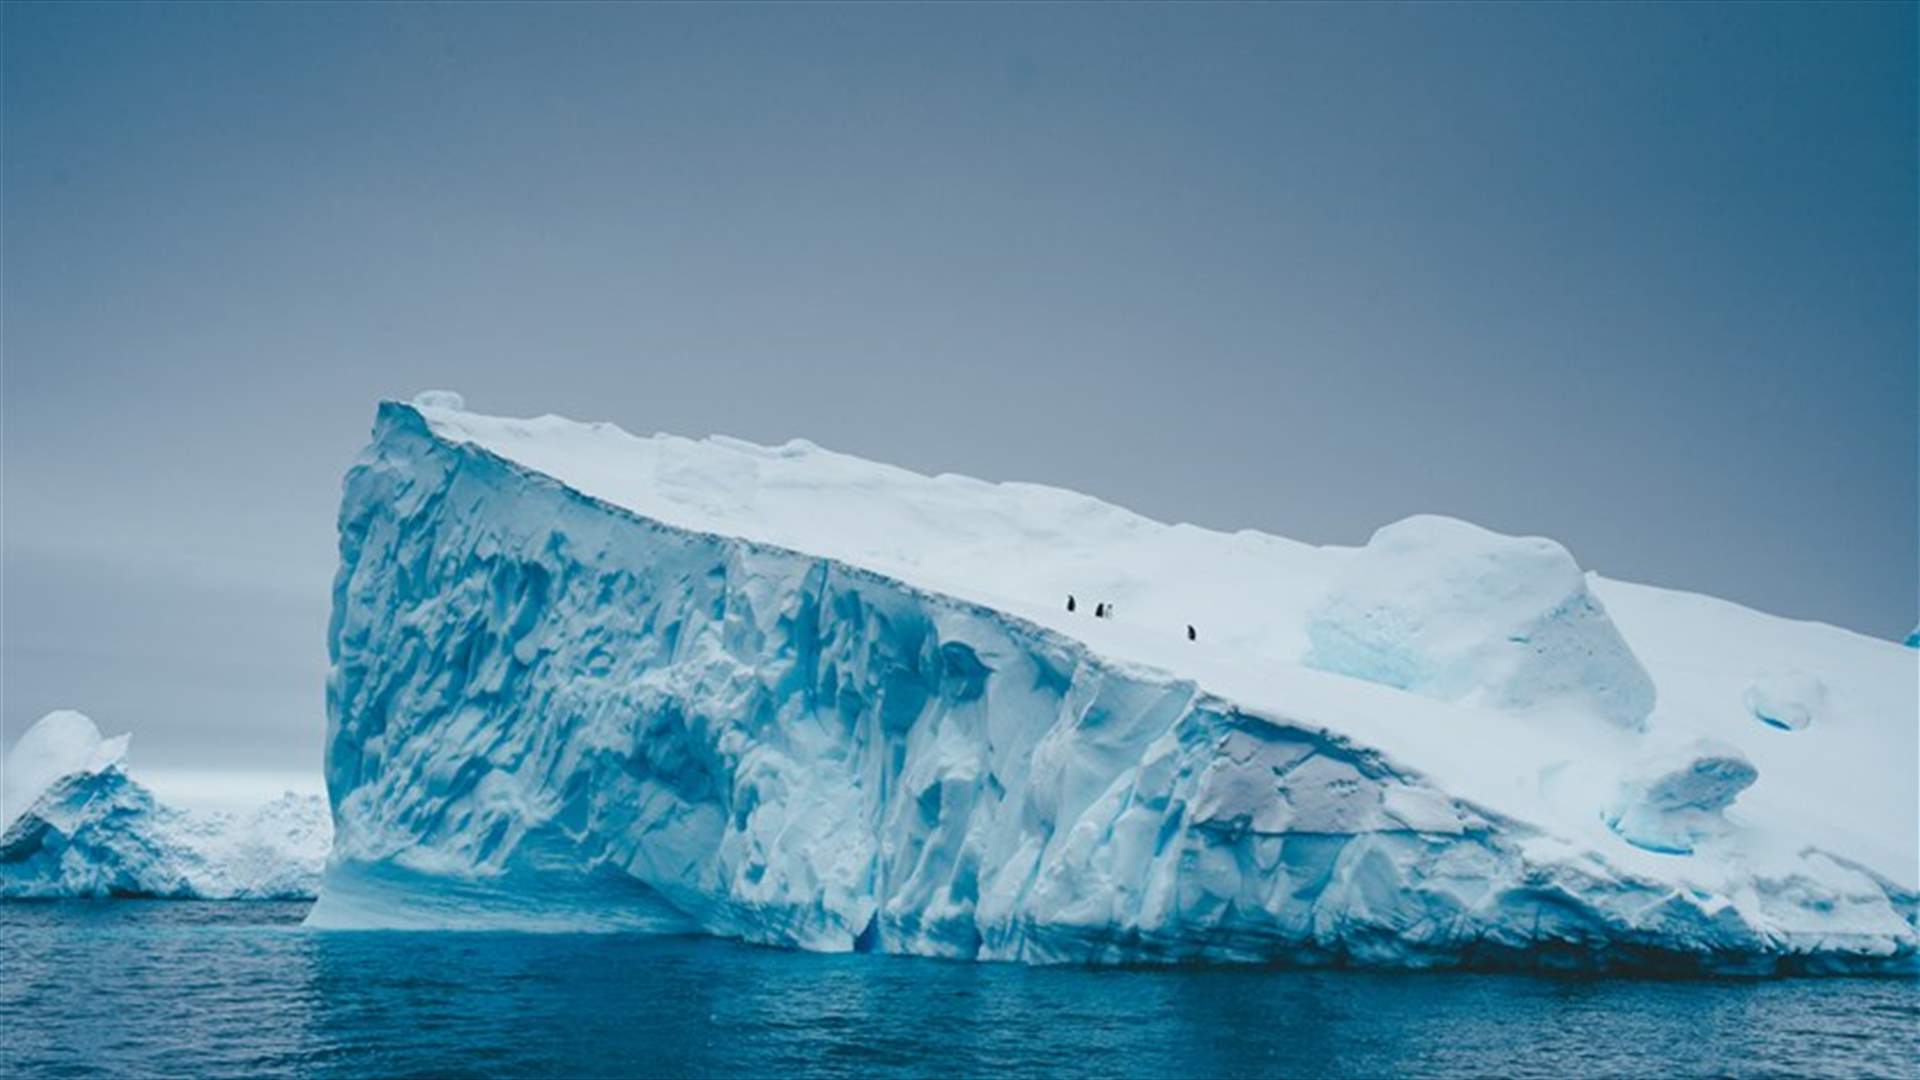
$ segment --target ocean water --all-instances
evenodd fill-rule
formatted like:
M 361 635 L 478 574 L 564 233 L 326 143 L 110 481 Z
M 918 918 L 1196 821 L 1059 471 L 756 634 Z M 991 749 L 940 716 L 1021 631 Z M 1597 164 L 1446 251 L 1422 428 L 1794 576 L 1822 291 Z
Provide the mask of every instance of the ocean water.
M 302 930 L 303 904 L 105 901 L 0 904 L 0 1076 L 159 1075 L 178 1076 L 659 1075 L 1436 1076 L 1915 1075 L 1920 1056 L 1920 980 L 1671 981 L 1467 974 L 1397 974 L 1228 968 L 1103 970 L 793 953 L 707 939 L 515 934 L 321 933 Z

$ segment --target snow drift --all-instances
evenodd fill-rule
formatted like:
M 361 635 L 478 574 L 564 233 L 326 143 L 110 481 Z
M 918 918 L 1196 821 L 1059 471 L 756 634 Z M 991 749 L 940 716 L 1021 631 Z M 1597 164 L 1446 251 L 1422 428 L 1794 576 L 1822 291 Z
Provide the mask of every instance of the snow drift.
M 1641 730 L 1655 705 L 1655 686 L 1588 587 L 1572 556 L 1561 545 L 1542 538 L 1508 538 L 1454 519 L 1419 515 L 1383 528 L 1342 567 L 1330 592 L 1308 617 L 1311 665 L 1447 700 L 1482 702 L 1500 709 L 1551 710 L 1560 706 L 1597 715 L 1625 728 Z
M 1282 960 L 1302 963 L 1652 965 L 1717 970 L 1911 969 L 1916 951 L 1915 653 L 1824 626 L 1787 622 L 1708 599 L 1583 576 L 1564 548 L 1427 517 L 1389 527 L 1364 549 L 1319 549 L 1264 535 L 1164 525 L 1057 488 L 919 475 L 794 442 L 771 449 L 729 439 L 636 438 L 607 425 L 478 417 L 439 397 L 381 406 L 372 443 L 346 479 L 332 626 L 327 773 L 337 836 L 311 925 L 640 929 L 707 932 L 802 947 L 1038 961 Z M 1745 695 L 1761 673 L 1791 667 L 1820 673 L 1820 719 L 1798 730 L 1757 721 Z
M 123 896 L 210 899 L 297 899 L 315 896 L 330 837 L 330 822 L 320 798 L 288 793 L 247 813 L 194 813 L 160 804 L 146 787 L 129 777 L 122 766 L 131 736 L 103 739 L 93 721 L 81 713 L 63 710 L 48 714 L 22 735 L 5 760 L 4 816 L 0 816 L 0 898 L 58 898 Z

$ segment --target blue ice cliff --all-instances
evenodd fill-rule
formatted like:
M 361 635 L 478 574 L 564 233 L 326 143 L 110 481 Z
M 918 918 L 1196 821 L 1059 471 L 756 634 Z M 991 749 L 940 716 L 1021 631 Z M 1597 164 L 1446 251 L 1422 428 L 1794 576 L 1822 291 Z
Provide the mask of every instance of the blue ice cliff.
M 326 760 L 336 839 L 310 924 L 320 927 L 495 927 L 703 932 L 793 947 L 1044 962 L 1262 961 L 1399 966 L 1534 964 L 1722 970 L 1912 970 L 1916 951 L 1914 652 L 1837 630 L 1583 573 L 1558 544 L 1498 536 L 1450 519 L 1409 519 L 1354 550 L 1160 524 L 1070 491 L 910 473 L 795 442 L 772 448 L 726 439 L 637 438 L 605 425 L 481 417 L 440 395 L 380 407 L 372 442 L 345 480 L 332 622 Z
M 0 899 L 139 897 L 183 899 L 301 899 L 315 896 L 331 830 L 319 797 L 289 793 L 242 814 L 223 811 L 196 812 L 164 805 L 122 768 L 130 736 L 103 739 L 90 717 L 63 709 L 47 715 L 25 732 L 9 752 L 4 767 L 4 799 L 0 801 Z

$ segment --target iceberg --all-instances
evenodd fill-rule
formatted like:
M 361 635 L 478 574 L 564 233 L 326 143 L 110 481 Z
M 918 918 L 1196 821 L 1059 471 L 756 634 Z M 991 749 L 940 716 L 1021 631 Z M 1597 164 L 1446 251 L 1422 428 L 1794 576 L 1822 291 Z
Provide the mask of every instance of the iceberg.
M 119 897 L 198 899 L 308 899 L 316 894 L 331 835 L 331 821 L 319 796 L 287 793 L 246 812 L 217 811 L 198 813 L 164 805 L 123 769 L 130 735 L 104 739 L 90 717 L 63 709 L 47 715 L 23 734 L 5 760 L 4 816 L 0 816 L 0 899 Z
M 729 438 L 635 437 L 611 425 L 481 416 L 443 392 L 379 406 L 372 441 L 345 478 L 330 642 L 326 768 L 336 836 L 309 926 L 691 931 L 791 947 L 1049 963 L 1233 961 L 1409 967 L 1507 965 L 1724 971 L 1915 970 L 1917 911 L 1915 653 L 1896 644 L 1583 572 L 1562 546 L 1426 516 L 1385 528 L 1362 548 L 1319 548 L 1268 535 L 1162 524 L 1068 490 L 912 473 L 795 441 L 768 448 Z M 1814 672 L 1824 690 L 1818 721 L 1798 729 L 1757 722 L 1746 692 L 1764 672 Z

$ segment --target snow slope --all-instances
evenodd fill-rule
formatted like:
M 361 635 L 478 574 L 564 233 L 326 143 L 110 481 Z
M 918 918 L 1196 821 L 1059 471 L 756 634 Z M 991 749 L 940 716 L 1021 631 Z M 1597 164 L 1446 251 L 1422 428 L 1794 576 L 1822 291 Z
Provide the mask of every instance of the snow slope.
M 1271 536 L 1164 525 L 1070 491 L 907 472 L 794 442 L 768 449 L 729 439 L 636 438 L 609 425 L 479 417 L 444 396 L 381 407 L 373 443 L 347 479 L 331 641 L 328 774 L 338 837 L 314 925 L 626 926 L 726 933 L 774 943 L 1037 960 L 1264 959 L 1409 965 L 1530 959 L 1597 967 L 1653 961 L 1717 968 L 1912 966 L 1916 942 L 1915 653 L 1897 645 L 1692 596 L 1585 576 L 1558 544 L 1501 537 L 1449 519 L 1408 519 L 1360 549 L 1315 548 Z
M 159 803 L 147 787 L 127 775 L 123 764 L 131 736 L 103 739 L 93 721 L 81 713 L 64 710 L 48 714 L 22 735 L 5 759 L 5 815 L 0 817 L 0 898 L 40 898 L 134 896 L 206 899 L 294 899 L 315 896 L 331 835 L 330 821 L 320 797 L 289 792 L 239 811 L 192 812 Z

